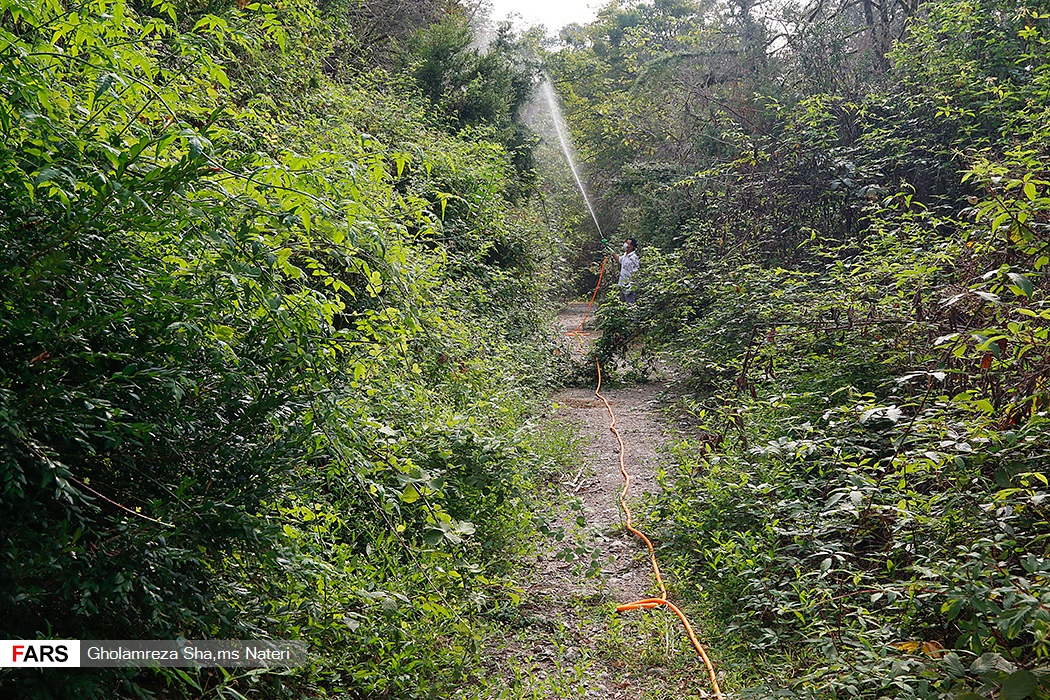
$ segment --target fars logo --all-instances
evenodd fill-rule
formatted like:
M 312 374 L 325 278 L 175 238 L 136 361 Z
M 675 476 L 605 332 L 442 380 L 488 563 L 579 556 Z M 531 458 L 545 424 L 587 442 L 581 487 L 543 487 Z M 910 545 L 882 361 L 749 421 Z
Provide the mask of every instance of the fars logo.
M 80 667 L 80 640 L 0 640 L 0 667 Z

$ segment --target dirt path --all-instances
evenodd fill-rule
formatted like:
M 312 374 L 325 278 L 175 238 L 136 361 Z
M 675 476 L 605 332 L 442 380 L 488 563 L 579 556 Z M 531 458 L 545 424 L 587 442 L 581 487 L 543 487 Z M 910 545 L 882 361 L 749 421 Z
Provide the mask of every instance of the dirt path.
M 564 389 L 552 397 L 556 406 L 555 418 L 575 425 L 583 437 L 592 441 L 584 447 L 585 464 L 580 478 L 569 483 L 582 502 L 586 528 L 585 535 L 600 551 L 602 561 L 614 560 L 612 565 L 602 567 L 607 579 L 608 593 L 619 602 L 628 602 L 657 593 L 648 561 L 642 556 L 641 544 L 622 527 L 622 513 L 617 504 L 623 481 L 619 466 L 619 446 L 609 427 L 609 412 L 591 388 Z M 629 502 L 638 502 L 658 488 L 655 478 L 658 457 L 655 446 L 663 442 L 662 431 L 654 416 L 660 385 L 612 389 L 603 388 L 603 393 L 616 415 L 618 428 L 626 446 L 625 463 L 632 480 Z M 554 582 L 547 582 L 555 589 Z
M 554 419 L 574 425 L 585 441 L 581 471 L 566 484 L 566 490 L 578 494 L 586 526 L 582 534 L 600 560 L 609 564 L 602 567 L 607 594 L 619 603 L 632 601 L 657 593 L 648 561 L 643 557 L 640 543 L 623 528 L 623 514 L 617 503 L 624 484 L 619 464 L 619 445 L 610 429 L 609 412 L 592 387 L 563 389 L 553 396 L 555 410 Z M 665 388 L 663 384 L 652 383 L 636 387 L 614 388 L 603 387 L 602 392 L 616 416 L 618 429 L 626 447 L 624 462 L 632 480 L 628 501 L 637 502 L 658 488 L 655 476 L 657 465 L 656 447 L 664 442 L 664 435 L 656 417 L 659 392 Z M 582 361 L 589 345 L 598 336 L 589 318 L 584 322 L 586 303 L 572 303 L 559 314 L 559 323 L 566 333 L 583 325 L 583 334 L 575 349 L 576 359 Z M 579 584 L 576 580 L 567 582 L 554 577 L 535 584 L 539 589 L 572 593 Z
M 644 546 L 624 529 L 617 501 L 622 488 L 617 441 L 609 429 L 609 414 L 592 387 L 563 389 L 553 396 L 553 421 L 574 425 L 583 441 L 583 459 L 578 471 L 561 477 L 567 505 L 558 516 L 557 523 L 567 535 L 537 556 L 522 586 L 526 593 L 518 610 L 517 628 L 507 632 L 504 640 L 490 648 L 489 677 L 503 679 L 502 687 L 488 686 L 486 698 L 682 698 L 680 674 L 665 666 L 679 632 L 660 612 L 615 614 L 614 606 L 658 593 Z M 655 477 L 661 458 L 657 450 L 666 440 L 656 409 L 663 384 L 653 383 L 621 388 L 602 388 L 617 417 L 617 425 L 626 445 L 625 462 L 633 483 L 628 497 L 637 522 L 647 496 L 659 488 Z M 579 326 L 586 304 L 573 304 L 558 317 L 566 332 Z M 575 352 L 582 353 L 594 335 L 585 338 Z

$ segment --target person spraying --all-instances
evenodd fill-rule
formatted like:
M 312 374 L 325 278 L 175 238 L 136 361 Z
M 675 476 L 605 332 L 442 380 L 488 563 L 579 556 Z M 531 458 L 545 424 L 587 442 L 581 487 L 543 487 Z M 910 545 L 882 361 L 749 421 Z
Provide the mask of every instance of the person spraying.
M 629 305 L 634 305 L 636 301 L 636 292 L 633 288 L 632 277 L 640 268 L 640 259 L 637 252 L 637 240 L 632 237 L 625 240 L 622 255 L 614 252 L 612 254 L 620 266 L 618 283 L 622 300 Z

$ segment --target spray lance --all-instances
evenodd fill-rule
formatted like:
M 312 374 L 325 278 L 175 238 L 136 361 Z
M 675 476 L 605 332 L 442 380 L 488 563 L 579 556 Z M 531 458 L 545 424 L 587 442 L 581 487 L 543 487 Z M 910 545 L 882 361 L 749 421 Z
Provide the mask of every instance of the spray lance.
M 618 254 L 614 247 L 610 244 L 606 238 L 602 238 L 602 246 L 604 251 L 610 254 L 614 255 Z M 626 243 L 625 245 L 624 252 L 626 252 Z
M 604 268 L 605 262 L 608 261 L 609 257 L 615 255 L 615 251 L 604 236 L 601 240 L 601 246 L 604 258 L 606 259 L 600 263 L 603 270 Z M 598 261 L 595 261 L 591 266 L 593 272 L 599 273 L 599 285 L 601 272 L 598 271 L 599 265 Z M 597 288 L 594 293 L 597 294 Z

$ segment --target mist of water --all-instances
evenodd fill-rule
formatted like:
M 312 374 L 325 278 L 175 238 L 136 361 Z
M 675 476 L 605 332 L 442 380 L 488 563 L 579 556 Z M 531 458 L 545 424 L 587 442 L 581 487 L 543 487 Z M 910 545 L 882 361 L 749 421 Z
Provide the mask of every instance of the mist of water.
M 550 115 L 555 126 L 559 141 L 567 162 L 572 172 L 585 203 L 598 231 L 599 235 L 603 235 L 596 214 L 579 173 L 578 167 L 574 155 L 571 140 L 555 94 L 549 79 L 543 82 L 542 89 L 548 104 Z

